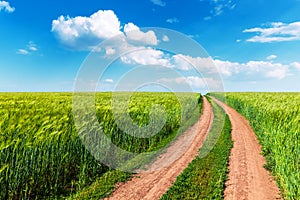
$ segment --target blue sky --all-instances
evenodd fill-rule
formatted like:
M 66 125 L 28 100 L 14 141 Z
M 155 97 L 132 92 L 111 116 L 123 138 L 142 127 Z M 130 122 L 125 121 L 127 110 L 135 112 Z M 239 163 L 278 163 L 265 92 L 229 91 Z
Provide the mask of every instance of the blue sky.
M 98 85 L 98 89 L 113 90 L 117 87 L 118 78 L 139 66 L 161 65 L 170 69 L 177 65 L 182 77 L 159 78 L 169 83 L 173 80 L 177 85 L 184 82 L 192 85 L 195 90 L 205 91 L 205 82 L 213 81 L 211 77 L 197 76 L 184 67 L 185 65 L 178 61 L 176 54 L 171 55 L 158 50 L 159 44 L 169 42 L 168 36 L 159 38 L 159 34 L 150 29 L 143 31 L 142 27 L 161 27 L 180 32 L 199 43 L 207 52 L 221 76 L 225 91 L 300 91 L 300 0 L 280 0 L 276 1 L 266 0 L 174 0 L 170 1 L 164 0 L 80 0 L 68 1 L 62 0 L 40 1 L 0 0 L 0 91 L 72 91 L 80 67 L 92 50 L 95 52 L 96 45 L 116 35 L 121 34 L 127 39 L 131 37 L 129 31 L 133 29 L 132 37 L 139 38 L 138 44 L 139 52 L 121 56 L 103 76 L 99 82 L 92 80 Z M 196 63 L 203 62 L 200 57 L 182 54 L 180 58 Z M 112 55 L 116 53 L 116 49 L 104 47 L 106 55 Z M 128 81 L 135 79 L 131 77 Z

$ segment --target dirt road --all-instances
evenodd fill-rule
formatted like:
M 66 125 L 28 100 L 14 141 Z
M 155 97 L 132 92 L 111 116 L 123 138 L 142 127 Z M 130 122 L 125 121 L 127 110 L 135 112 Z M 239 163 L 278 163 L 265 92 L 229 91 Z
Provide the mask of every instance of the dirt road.
M 112 195 L 112 196 L 106 199 L 138 200 L 155 200 L 160 198 L 168 189 L 172 185 L 176 178 L 188 165 L 196 156 L 200 147 L 201 147 L 210 128 L 213 118 L 212 108 L 205 97 L 203 100 L 203 112 L 201 116 L 199 121 L 193 126 L 186 131 L 183 135 L 179 136 L 177 140 L 168 148 L 166 152 L 157 159 L 150 167 L 150 172 L 146 172 L 138 174 L 131 180 L 119 186 Z M 159 166 L 164 165 L 169 162 L 170 158 L 175 158 L 173 157 L 177 155 L 181 155 L 176 160 L 162 169 L 156 170 Z
M 216 100 L 216 102 L 226 110 L 232 124 L 232 137 L 234 144 L 229 161 L 229 179 L 226 183 L 225 196 L 225 200 L 241 200 L 245 199 L 254 200 L 259 200 L 280 199 L 279 190 L 273 178 L 267 170 L 263 167 L 266 162 L 264 158 L 261 154 L 261 147 L 259 144 L 255 134 L 252 130 L 246 119 L 233 109 L 221 102 Z

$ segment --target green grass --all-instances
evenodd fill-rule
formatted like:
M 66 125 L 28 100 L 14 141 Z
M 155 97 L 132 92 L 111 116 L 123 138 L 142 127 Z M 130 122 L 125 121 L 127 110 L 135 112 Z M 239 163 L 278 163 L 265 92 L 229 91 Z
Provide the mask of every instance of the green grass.
M 226 116 L 224 125 L 224 111 L 212 101 L 214 113 L 214 120 L 212 128 L 207 138 L 205 143 L 199 152 L 199 157 L 195 158 L 181 174 L 177 178 L 172 187 L 162 196 L 161 200 L 186 199 L 223 199 L 223 193 L 225 181 L 227 180 L 228 166 L 228 161 L 231 149 L 233 145 L 231 138 L 231 124 L 227 114 Z M 203 157 L 207 152 L 209 148 L 211 150 L 207 156 Z M 215 144 L 215 146 L 211 149 L 211 144 Z
M 299 185 L 300 181 L 300 93 L 226 93 L 226 100 L 228 104 L 234 108 L 246 118 L 249 122 L 256 134 L 262 147 L 262 153 L 266 158 L 267 163 L 265 167 L 272 172 L 278 185 L 280 188 L 283 198 L 291 200 L 296 199 L 300 199 L 300 189 Z M 218 97 L 221 94 L 211 94 Z
M 132 177 L 132 174 L 124 172 L 117 170 L 111 170 L 98 179 L 92 184 L 86 187 L 74 194 L 68 197 L 68 199 L 90 199 L 97 200 L 100 198 L 104 198 L 110 196 L 114 190 L 117 182 L 124 182 Z M 162 148 L 166 149 L 166 147 L 170 146 L 175 139 L 180 135 L 189 127 L 193 125 L 199 118 L 200 113 L 202 106 L 202 98 L 200 98 L 198 102 L 199 109 L 196 109 L 193 111 L 194 113 L 191 118 L 187 120 L 183 126 L 177 131 L 173 131 L 167 139 L 161 141 L 156 148 L 151 150 L 158 150 Z M 163 151 L 159 151 L 156 153 L 152 154 L 141 154 L 136 157 L 125 164 L 124 168 L 129 169 L 134 169 L 136 166 L 141 168 L 149 163 L 155 159 Z M 106 176 L 108 178 L 102 178 Z
M 105 179 L 108 183 L 96 190 L 103 188 L 98 195 L 105 195 L 110 191 L 115 182 L 122 181 L 130 176 L 129 174 L 111 170 L 93 157 L 82 143 L 81 137 L 85 132 L 75 127 L 72 110 L 72 93 L 0 93 L 0 199 L 25 199 L 64 198 L 72 194 L 79 194 L 78 191 L 89 191 L 88 187 L 93 183 L 96 185 Z M 157 104 L 163 106 L 166 112 L 166 122 L 160 131 L 155 135 L 149 138 L 137 138 L 126 134 L 118 128 L 112 113 L 111 102 L 112 93 L 97 93 L 95 103 L 97 120 L 92 123 L 100 122 L 100 128 L 113 143 L 125 150 L 132 152 L 151 152 L 160 148 L 176 137 L 177 131 L 192 119 L 199 115 L 199 104 L 201 99 L 199 94 L 185 93 L 178 94 L 182 101 L 182 105 L 174 93 L 148 93 L 134 93 L 131 97 L 126 93 L 118 93 L 117 104 L 117 111 L 128 112 L 134 122 L 142 126 L 151 124 L 149 114 L 153 105 Z M 130 167 L 134 168 L 137 165 L 132 162 Z M 186 108 L 181 114 L 181 105 Z M 141 164 L 137 158 L 136 164 Z
M 80 191 L 72 195 L 65 199 L 71 200 L 75 199 L 86 200 L 90 200 L 95 199 L 99 200 L 101 198 L 109 197 L 112 193 L 115 188 L 116 184 L 120 182 L 124 182 L 128 180 L 131 176 L 131 174 L 124 172 L 116 170 L 110 170 L 94 182 L 89 186 L 84 188 Z

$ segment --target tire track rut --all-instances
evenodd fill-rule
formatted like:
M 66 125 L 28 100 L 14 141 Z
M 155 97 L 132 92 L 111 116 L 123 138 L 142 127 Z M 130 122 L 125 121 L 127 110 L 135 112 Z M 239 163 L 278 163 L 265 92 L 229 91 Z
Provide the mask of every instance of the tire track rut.
M 265 159 L 261 154 L 261 148 L 255 134 L 251 128 L 248 122 L 245 118 L 232 108 L 214 98 L 212 99 L 221 106 L 228 113 L 232 126 L 232 139 L 234 143 L 229 160 L 229 169 L 228 180 L 226 183 L 226 188 L 224 194 L 225 200 L 249 200 L 266 200 L 281 199 L 279 189 L 270 173 L 263 167 L 266 163 Z

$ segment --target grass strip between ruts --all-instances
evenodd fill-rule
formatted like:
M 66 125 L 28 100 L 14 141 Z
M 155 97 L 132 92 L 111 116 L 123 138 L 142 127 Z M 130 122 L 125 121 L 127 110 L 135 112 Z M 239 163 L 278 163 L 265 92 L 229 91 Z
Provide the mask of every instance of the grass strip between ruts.
M 218 106 L 215 102 L 211 102 L 213 107 L 214 115 L 214 121 L 210 132 L 203 146 L 205 147 L 205 143 L 208 142 L 213 135 L 219 135 L 215 132 L 220 130 L 220 126 L 222 126 L 220 135 L 215 145 L 207 156 L 202 158 L 198 156 L 188 166 L 177 178 L 175 182 L 171 188 L 162 196 L 161 200 L 178 199 L 223 199 L 223 194 L 225 187 L 225 182 L 227 179 L 228 170 L 228 166 L 230 151 L 233 146 L 233 143 L 231 139 L 231 124 L 228 116 L 224 114 L 223 109 Z M 226 116 L 225 119 L 225 124 L 224 121 L 224 116 Z

